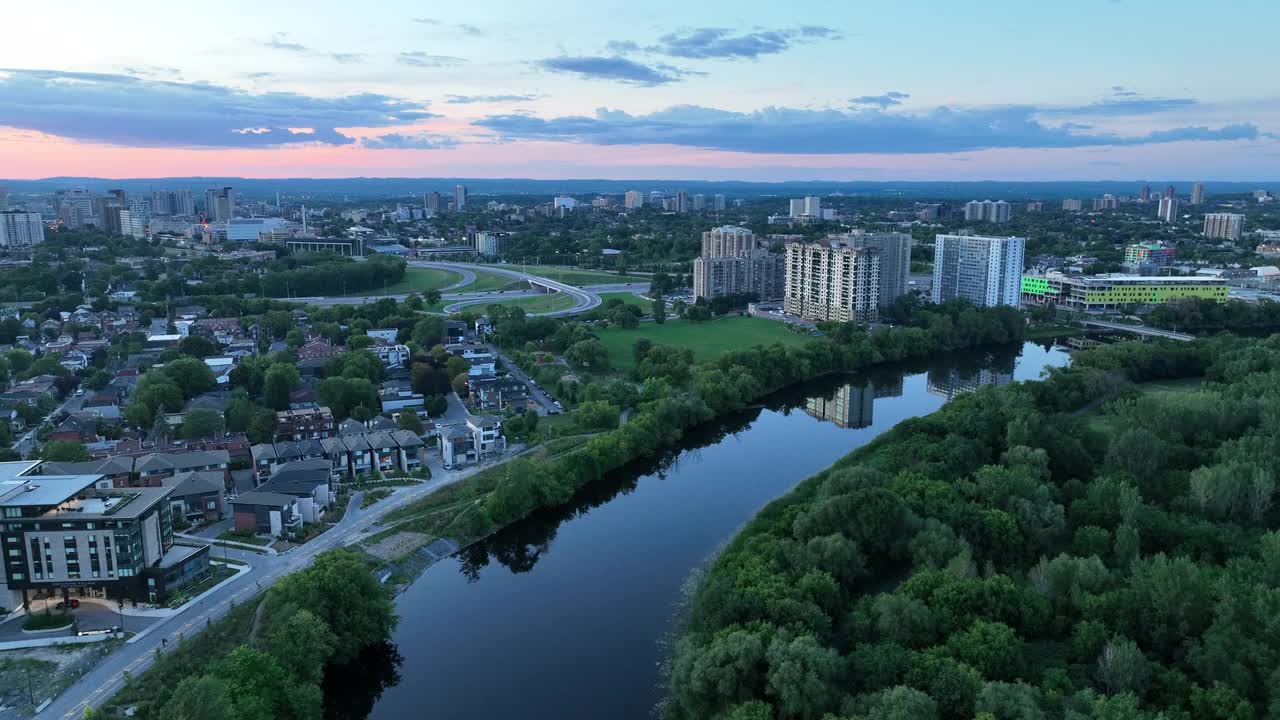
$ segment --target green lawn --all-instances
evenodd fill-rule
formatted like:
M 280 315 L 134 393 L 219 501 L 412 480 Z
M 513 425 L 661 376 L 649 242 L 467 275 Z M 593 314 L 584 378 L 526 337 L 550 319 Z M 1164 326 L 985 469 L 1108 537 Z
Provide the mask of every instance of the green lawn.
M 615 292 L 613 293 L 600 293 L 599 295 L 604 303 L 612 299 L 620 300 L 627 304 L 639 306 L 648 314 L 652 312 L 652 301 L 635 294 L 628 292 Z
M 1158 381 L 1141 383 L 1134 386 L 1142 395 L 1168 395 L 1192 392 L 1202 389 L 1203 383 L 1203 378 L 1188 378 L 1176 380 Z M 1118 426 L 1119 420 L 1115 415 L 1103 413 L 1101 406 L 1085 414 L 1085 421 L 1091 429 L 1097 432 L 1110 435 L 1120 433 L 1127 428 Z
M 691 349 L 697 362 L 712 359 L 732 350 L 778 342 L 788 345 L 802 345 L 810 338 L 790 331 L 782 323 L 759 318 L 732 316 L 707 322 L 697 323 L 680 320 L 669 320 L 661 325 L 651 322 L 642 323 L 638 329 L 630 330 L 612 327 L 597 332 L 608 350 L 611 367 L 624 370 L 633 368 L 635 364 L 632 353 L 635 340 L 644 337 L 656 343 Z
M 389 295 L 402 294 L 413 292 L 423 292 L 433 289 L 441 290 L 461 280 L 461 275 L 455 272 L 441 269 L 408 267 L 401 281 L 386 286 L 385 293 Z M 347 293 L 347 296 L 384 295 L 384 288 L 372 288 L 359 291 Z
M 505 289 L 520 281 L 508 276 L 485 271 L 474 267 L 476 280 L 471 284 L 458 288 L 453 292 L 480 292 Z
M 528 313 L 539 313 L 567 309 L 574 305 L 575 301 L 572 296 L 562 293 L 545 295 L 518 297 L 496 300 L 489 304 L 468 306 L 467 310 L 481 311 L 490 304 L 513 305 L 521 306 Z

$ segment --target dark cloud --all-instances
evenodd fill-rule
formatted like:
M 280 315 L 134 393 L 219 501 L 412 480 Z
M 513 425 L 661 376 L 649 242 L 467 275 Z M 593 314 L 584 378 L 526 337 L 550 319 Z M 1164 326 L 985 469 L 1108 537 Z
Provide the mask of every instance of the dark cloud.
M 496 94 L 492 95 L 445 95 L 445 103 L 454 104 L 490 103 L 505 102 L 522 102 L 535 100 L 545 96 L 533 94 Z
M 427 53 L 423 51 L 410 51 L 397 54 L 397 62 L 406 66 L 426 68 L 436 68 L 454 66 L 466 62 L 461 58 Z
M 1119 85 L 1115 85 L 1111 87 L 1113 95 L 1120 97 L 1135 97 L 1139 95 L 1139 93 L 1125 86 Z
M 727 28 L 704 27 L 668 34 L 659 38 L 657 43 L 644 49 L 650 52 L 676 57 L 694 59 L 723 58 L 735 59 L 739 58 L 756 59 L 760 56 L 781 53 L 799 43 L 826 38 L 839 38 L 839 33 L 831 28 L 819 26 L 803 26 L 797 28 L 770 30 L 761 30 L 738 34 Z
M 336 129 L 347 127 L 385 127 L 408 124 L 436 116 L 425 109 L 425 104 L 369 93 L 332 98 L 323 98 L 283 92 L 252 94 L 241 90 L 207 83 L 192 84 L 151 80 L 120 74 L 81 73 L 35 70 L 0 69 L 0 125 L 35 131 L 82 141 L 141 147 L 263 147 L 299 143 L 348 144 L 354 141 Z M 289 129 L 310 128 L 309 134 Z
M 369 149 L 442 149 L 455 147 L 458 143 L 451 138 L 425 133 L 411 134 L 391 133 L 379 136 L 363 138 L 360 142 L 362 146 Z
M 540 68 L 554 72 L 573 74 L 587 79 L 610 80 L 641 86 L 655 86 L 678 81 L 689 72 L 661 64 L 650 66 L 617 56 L 608 57 L 598 56 L 561 56 L 563 57 L 545 59 L 536 63 Z
M 851 106 L 868 106 L 872 105 L 877 106 L 883 109 L 891 106 L 900 105 L 903 99 L 910 98 L 909 94 L 896 91 L 890 91 L 882 95 L 874 96 L 861 96 L 850 99 Z
M 1247 123 L 1219 128 L 1189 127 L 1164 130 L 1137 137 L 1125 137 L 1104 133 L 1080 133 L 1039 121 L 1039 107 L 1023 106 L 969 109 L 938 108 L 917 114 L 895 113 L 874 109 L 852 112 L 771 107 L 748 113 L 685 105 L 640 116 L 601 108 L 595 115 L 546 118 L 514 113 L 489 116 L 475 122 L 507 139 L 559 140 L 602 145 L 667 144 L 752 153 L 818 154 L 889 153 L 899 154 L 944 153 L 999 148 L 1056 148 L 1133 145 L 1190 140 L 1232 140 L 1257 138 L 1258 128 Z

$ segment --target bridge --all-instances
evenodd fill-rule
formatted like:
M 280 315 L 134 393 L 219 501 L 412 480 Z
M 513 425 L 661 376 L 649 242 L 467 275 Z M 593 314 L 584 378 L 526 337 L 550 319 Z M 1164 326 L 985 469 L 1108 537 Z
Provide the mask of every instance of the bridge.
M 541 288 L 547 293 L 565 293 L 574 299 L 575 303 L 571 308 L 535 314 L 541 316 L 553 317 L 572 315 L 585 312 L 601 305 L 602 301 L 598 294 L 588 290 L 547 278 L 512 269 L 508 266 L 483 265 L 449 262 L 419 261 L 409 261 L 409 266 L 447 270 L 473 276 L 477 267 L 485 272 L 506 276 L 527 283 L 533 288 Z M 463 299 L 446 307 L 446 312 L 456 312 L 464 306 L 487 304 L 492 302 L 497 298 L 490 297 Z
M 1157 337 L 1187 342 L 1196 339 L 1191 335 L 1145 326 L 1138 326 L 1093 319 L 1085 319 L 1080 322 L 1086 327 L 1094 327 L 1112 331 L 1130 333 L 1148 337 Z

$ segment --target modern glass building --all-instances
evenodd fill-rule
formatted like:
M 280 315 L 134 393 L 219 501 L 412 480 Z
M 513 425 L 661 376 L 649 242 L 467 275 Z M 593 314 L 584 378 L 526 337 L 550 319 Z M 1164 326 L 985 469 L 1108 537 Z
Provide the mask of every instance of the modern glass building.
M 1087 276 L 1076 276 L 1057 273 L 1048 273 L 1043 275 L 1023 275 L 1021 283 L 1021 296 L 1024 304 L 1039 305 L 1054 305 L 1084 312 L 1110 312 L 1129 306 L 1158 304 L 1193 298 L 1202 298 L 1221 302 L 1227 299 L 1229 289 L 1225 280 L 1217 277 L 1163 277 L 1111 274 Z

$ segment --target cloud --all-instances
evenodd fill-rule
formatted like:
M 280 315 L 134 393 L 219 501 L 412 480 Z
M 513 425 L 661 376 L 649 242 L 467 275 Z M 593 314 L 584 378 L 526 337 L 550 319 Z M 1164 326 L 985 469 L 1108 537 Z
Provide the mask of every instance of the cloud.
M 411 21 L 417 23 L 434 27 L 447 27 L 455 29 L 467 35 L 475 37 L 484 37 L 488 35 L 488 32 L 476 26 L 464 23 L 453 24 L 449 24 L 437 19 L 421 17 L 411 18 Z
M 1185 109 L 1198 105 L 1198 101 L 1190 98 L 1145 98 L 1141 99 L 1106 99 L 1086 105 L 1042 108 L 1041 113 L 1045 115 L 1058 116 L 1137 116 Z
M 302 44 L 286 40 L 288 33 L 274 33 L 270 39 L 262 42 L 262 45 L 271 49 L 300 53 L 310 53 L 310 48 Z
M 902 113 L 871 109 L 851 112 L 770 107 L 746 113 L 683 104 L 641 116 L 602 108 L 594 115 L 545 118 L 519 113 L 491 115 L 474 122 L 505 139 L 567 141 L 599 145 L 663 144 L 752 153 L 807 154 L 887 153 L 892 154 L 946 153 L 997 148 L 1058 148 L 1135 145 L 1190 140 L 1234 140 L 1258 138 L 1258 129 L 1252 124 L 1229 125 L 1221 128 L 1181 127 L 1135 136 L 1079 132 L 1038 120 L 1039 107 L 1025 106 L 959 109 L 940 107 L 921 113 Z
M 531 94 L 504 94 L 482 95 L 455 95 L 451 94 L 445 96 L 445 102 L 452 104 L 490 103 L 511 102 L 519 102 L 532 101 L 544 97 L 543 95 Z
M 362 146 L 369 149 L 443 149 L 455 147 L 459 142 L 449 137 L 425 133 L 409 134 L 391 133 L 384 135 L 364 138 L 360 141 Z
M 463 63 L 464 59 L 450 56 L 429 54 L 423 51 L 410 51 L 397 54 L 397 62 L 406 66 L 426 68 L 436 68 L 454 66 Z
M 363 61 L 368 56 L 363 53 L 331 53 L 330 56 L 334 61 L 344 64 L 350 64 Z
M 409 124 L 437 116 L 425 109 L 426 104 L 370 93 L 328 98 L 281 92 L 254 94 L 238 89 L 204 83 L 194 84 L 152 80 L 117 74 L 0 69 L 0 125 L 88 142 L 143 147 L 266 147 L 305 142 L 335 145 L 351 144 L 354 140 L 336 129 L 351 127 L 386 127 Z
M 454 26 L 459 30 L 465 34 L 477 37 L 482 37 L 488 35 L 485 31 L 475 26 L 463 23 Z
M 646 51 L 676 57 L 692 59 L 726 58 L 733 59 L 756 59 L 760 56 L 781 53 L 798 44 L 819 39 L 837 38 L 841 35 L 832 28 L 820 26 L 802 26 L 797 28 L 757 31 L 738 34 L 727 28 L 705 27 L 664 35 L 659 38 L 657 44 L 647 47 Z
M 611 80 L 641 86 L 655 86 L 678 81 L 689 72 L 661 64 L 650 66 L 617 56 L 608 57 L 598 56 L 563 56 L 539 61 L 535 64 L 548 71 L 578 75 L 584 79 Z
M 1113 95 L 1123 97 L 1134 97 L 1139 95 L 1139 93 L 1125 86 L 1119 85 L 1115 85 L 1111 87 Z
M 900 105 L 903 99 L 910 98 L 909 94 L 896 91 L 890 91 L 882 95 L 874 96 L 861 96 L 850 99 L 851 106 L 865 106 L 872 105 L 877 106 L 883 109 L 891 106 Z

